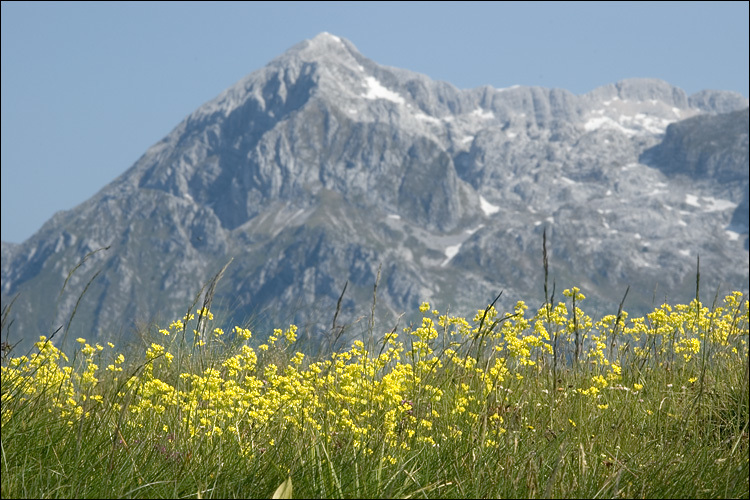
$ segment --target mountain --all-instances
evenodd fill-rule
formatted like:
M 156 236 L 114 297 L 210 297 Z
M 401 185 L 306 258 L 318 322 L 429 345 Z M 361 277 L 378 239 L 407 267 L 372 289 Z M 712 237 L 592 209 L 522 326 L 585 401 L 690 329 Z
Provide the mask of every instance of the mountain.
M 750 186 L 748 182 L 748 170 L 750 163 L 750 154 L 748 148 L 749 113 L 746 109 L 716 116 L 701 115 L 670 125 L 662 142 L 642 154 L 640 161 L 658 168 L 671 179 L 681 177 L 688 182 L 706 184 L 715 197 L 735 200 L 739 199 L 740 203 L 734 211 L 730 225 L 733 230 L 743 234 L 748 232 L 748 204 L 750 192 Z M 745 237 L 745 249 L 748 250 L 748 241 Z
M 712 296 L 716 288 L 747 290 L 748 100 L 732 92 L 704 91 L 691 96 L 659 79 L 628 79 L 578 96 L 564 90 L 533 87 L 459 89 L 406 70 L 382 66 L 362 56 L 348 40 L 324 33 L 297 45 L 197 109 L 120 176 L 83 204 L 53 216 L 37 233 L 20 245 L 2 243 L 2 306 L 12 305 L 10 343 L 23 337 L 28 342 L 66 325 L 75 310 L 68 337 L 102 338 L 132 332 L 135 326 L 181 318 L 205 283 L 232 259 L 217 289 L 213 307 L 218 317 L 239 322 L 252 318 L 282 326 L 294 321 L 313 339 L 329 330 L 344 283 L 348 282 L 337 324 L 352 323 L 351 335 L 366 330 L 377 280 L 376 332 L 392 330 L 400 313 L 411 314 L 424 299 L 443 311 L 472 315 L 504 290 L 499 307 L 508 310 L 520 299 L 536 307 L 543 302 L 542 233 L 546 227 L 551 271 L 559 300 L 563 288 L 579 285 L 589 297 L 583 308 L 591 313 L 613 313 L 627 286 L 632 285 L 625 310 L 641 312 L 664 299 L 688 302 L 695 294 L 696 258 L 700 254 L 702 294 Z

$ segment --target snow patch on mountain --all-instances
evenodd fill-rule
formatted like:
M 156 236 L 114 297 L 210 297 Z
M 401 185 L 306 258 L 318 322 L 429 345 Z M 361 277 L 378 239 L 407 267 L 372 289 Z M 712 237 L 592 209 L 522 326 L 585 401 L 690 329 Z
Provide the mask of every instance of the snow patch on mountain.
M 726 229 L 725 232 L 727 236 L 727 238 L 731 241 L 735 241 L 739 240 L 741 234 L 731 229 Z
M 685 197 L 685 204 L 689 205 L 692 207 L 701 208 L 701 204 L 699 203 L 698 202 L 698 197 L 693 194 L 686 194 Z
M 617 130 L 630 137 L 644 134 L 659 135 L 664 133 L 668 125 L 677 120 L 648 115 L 644 113 L 637 113 L 633 116 L 621 115 L 615 118 L 608 116 L 591 116 L 584 124 L 585 131 L 592 131 L 602 129 L 612 129 Z M 602 115 L 605 110 L 595 110 L 593 114 L 598 115 Z
M 479 118 L 487 120 L 491 119 L 495 119 L 495 116 L 493 112 L 479 108 L 478 108 L 473 111 L 472 111 L 471 115 Z
M 714 212 L 728 210 L 734 210 L 739 205 L 730 201 L 709 196 L 704 196 L 700 197 L 693 194 L 685 194 L 684 203 L 690 206 L 701 209 L 706 212 Z
M 445 251 L 446 259 L 441 263 L 441 267 L 445 267 L 455 256 L 459 251 L 462 245 L 460 242 L 459 244 L 446 247 Z
M 443 123 L 442 122 L 441 120 L 431 116 L 425 114 L 420 112 L 415 113 L 413 116 L 419 120 L 430 123 L 435 125 L 439 125 Z
M 727 200 L 714 198 L 714 197 L 707 196 L 701 198 L 705 203 L 704 210 L 708 212 L 712 212 L 728 210 L 733 210 L 737 208 L 738 204 Z
M 379 99 L 384 99 L 399 104 L 405 104 L 405 99 L 397 93 L 390 90 L 384 86 L 375 78 L 371 76 L 365 77 L 366 93 L 362 97 L 372 100 Z
M 499 212 L 500 208 L 499 206 L 494 205 L 487 201 L 484 197 L 480 195 L 479 200 L 480 198 L 480 205 L 481 209 L 485 215 L 485 216 L 489 216 Z
M 327 37 L 338 43 L 342 43 L 341 39 L 337 36 L 325 31 L 323 32 L 322 32 L 317 36 L 326 37 Z

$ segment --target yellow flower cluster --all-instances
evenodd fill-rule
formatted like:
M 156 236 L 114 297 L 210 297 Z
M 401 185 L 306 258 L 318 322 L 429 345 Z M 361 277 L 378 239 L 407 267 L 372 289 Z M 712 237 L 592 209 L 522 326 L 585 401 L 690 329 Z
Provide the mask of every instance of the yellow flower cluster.
M 507 424 L 500 409 L 514 405 L 513 383 L 538 374 L 554 358 L 560 369 L 576 369 L 582 384 L 570 393 L 605 411 L 612 405 L 605 395 L 613 389 L 632 390 L 619 385 L 634 360 L 648 359 L 679 363 L 686 380 L 697 373 L 695 358 L 711 343 L 710 355 L 719 358 L 748 356 L 748 301 L 736 292 L 725 297 L 723 305 L 710 310 L 696 301 L 689 305 L 661 306 L 644 318 L 629 319 L 626 312 L 594 322 L 578 306 L 586 298 L 577 287 L 563 293 L 571 302 L 545 305 L 529 317 L 527 304 L 517 301 L 512 313 L 501 314 L 493 307 L 479 310 L 472 322 L 432 310 L 426 301 L 418 309 L 424 314 L 417 328 L 404 328 L 403 342 L 396 333 L 386 334 L 370 353 L 362 340 L 321 360 L 311 360 L 301 353 L 281 355 L 297 341 L 297 326 L 274 330 L 264 343 L 251 348 L 252 332 L 244 327 L 203 329 L 214 334 L 191 345 L 178 339 L 197 315 L 190 314 L 159 331 L 169 344 L 150 343 L 143 358 L 125 366 L 125 356 L 81 340 L 76 365 L 43 336 L 34 355 L 9 359 L 2 369 L 2 402 L 45 397 L 47 410 L 72 425 L 98 406 L 108 406 L 125 416 L 123 429 L 180 432 L 188 439 L 232 439 L 247 457 L 275 444 L 274 437 L 262 431 L 273 424 L 304 437 L 306 432 L 322 433 L 333 447 L 346 443 L 369 455 L 380 445 L 385 463 L 395 464 L 400 451 L 422 446 L 436 446 L 465 432 L 455 426 L 458 417 L 480 431 L 483 446 L 498 446 Z M 120 378 L 116 397 L 104 397 L 102 377 Z M 197 321 L 213 321 L 213 313 L 201 309 Z M 11 411 L 2 411 L 3 425 L 13 416 Z M 644 389 L 643 385 L 631 382 L 634 393 Z M 209 351 L 214 345 L 224 350 Z

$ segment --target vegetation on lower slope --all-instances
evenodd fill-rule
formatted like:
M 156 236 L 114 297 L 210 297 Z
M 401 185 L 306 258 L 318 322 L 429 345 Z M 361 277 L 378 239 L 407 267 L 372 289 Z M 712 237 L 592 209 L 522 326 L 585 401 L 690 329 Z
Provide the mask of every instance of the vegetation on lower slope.
M 148 347 L 123 354 L 113 345 L 91 345 L 81 338 L 79 349 L 67 355 L 42 336 L 31 354 L 2 358 L 2 457 L 0 483 L 3 497 L 242 497 L 294 496 L 299 497 L 559 497 L 748 498 L 748 299 L 737 291 L 707 306 L 696 300 L 686 305 L 663 304 L 643 318 L 630 318 L 625 310 L 594 320 L 583 311 L 584 294 L 575 287 L 533 312 L 521 301 L 510 312 L 497 311 L 494 302 L 467 320 L 421 305 L 422 323 L 377 335 L 370 330 L 347 348 L 311 357 L 300 352 L 294 324 L 261 337 L 244 326 L 229 327 L 215 324 L 208 299 L 178 320 L 142 333 Z

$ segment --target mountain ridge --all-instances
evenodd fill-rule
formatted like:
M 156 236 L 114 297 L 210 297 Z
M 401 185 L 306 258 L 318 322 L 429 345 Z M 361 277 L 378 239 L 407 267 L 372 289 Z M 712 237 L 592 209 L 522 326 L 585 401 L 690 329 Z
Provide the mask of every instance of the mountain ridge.
M 130 331 L 120 318 L 169 321 L 182 314 L 202 285 L 231 258 L 235 259 L 217 294 L 241 319 L 263 309 L 281 311 L 298 306 L 291 319 L 308 325 L 315 336 L 329 323 L 344 280 L 353 283 L 343 304 L 344 317 L 354 320 L 371 301 L 372 289 L 382 264 L 382 317 L 392 319 L 424 300 L 439 300 L 458 308 L 479 307 L 502 289 L 518 299 L 538 294 L 541 231 L 546 227 L 561 279 L 579 278 L 610 302 L 631 283 L 653 288 L 655 269 L 663 269 L 666 285 L 685 297 L 698 252 L 705 265 L 732 265 L 712 282 L 730 281 L 747 287 L 746 252 L 741 252 L 743 233 L 723 228 L 746 229 L 735 215 L 745 202 L 740 189 L 728 190 L 710 178 L 695 186 L 641 162 L 645 152 L 674 139 L 668 132 L 692 117 L 741 113 L 748 100 L 729 92 L 703 91 L 691 96 L 665 82 L 652 79 L 629 79 L 577 96 L 565 90 L 534 87 L 460 89 L 407 70 L 380 66 L 361 55 L 350 41 L 325 33 L 295 46 L 195 110 L 116 179 L 74 209 L 56 214 L 33 236 L 19 245 L 2 244 L 2 299 L 4 307 L 20 290 L 24 293 L 15 304 L 21 329 L 45 332 L 65 322 L 89 278 L 101 268 L 77 314 L 78 329 L 104 335 L 113 330 Z M 72 268 L 88 254 L 108 245 L 111 250 L 96 252 L 74 273 L 54 314 L 46 310 Z M 743 122 L 728 131 L 742 148 Z M 729 161 L 742 162 L 742 156 L 728 154 Z

